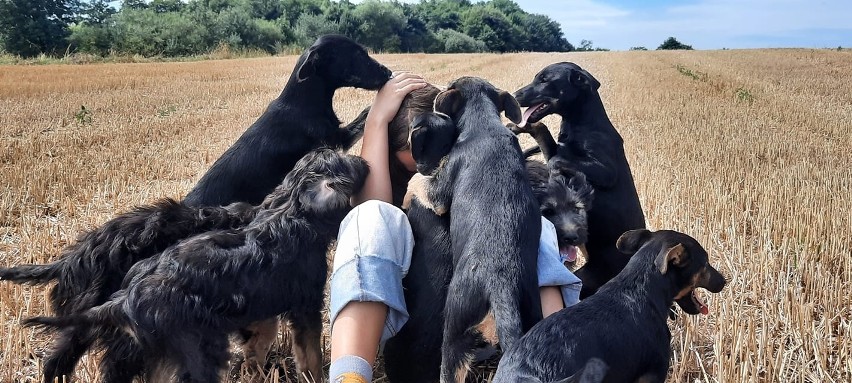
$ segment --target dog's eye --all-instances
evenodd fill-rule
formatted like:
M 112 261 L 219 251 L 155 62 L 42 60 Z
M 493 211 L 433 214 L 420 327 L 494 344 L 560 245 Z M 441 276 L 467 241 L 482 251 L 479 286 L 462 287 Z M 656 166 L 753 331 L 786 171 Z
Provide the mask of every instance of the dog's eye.
M 545 216 L 550 216 L 554 214 L 554 210 L 552 208 L 548 207 L 542 207 L 541 210 L 541 214 Z

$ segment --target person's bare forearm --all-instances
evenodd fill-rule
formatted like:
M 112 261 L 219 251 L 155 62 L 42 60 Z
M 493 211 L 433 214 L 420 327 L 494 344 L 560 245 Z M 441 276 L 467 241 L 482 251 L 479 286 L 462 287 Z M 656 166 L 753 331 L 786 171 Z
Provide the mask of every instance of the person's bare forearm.
M 540 288 L 541 305 L 543 317 L 546 317 L 564 308 L 564 301 L 562 296 L 561 289 L 557 286 L 544 286 Z
M 370 171 L 365 181 L 362 191 L 353 198 L 353 205 L 357 205 L 365 201 L 374 199 L 390 203 L 392 203 L 392 194 L 389 170 L 388 127 L 388 123 L 380 119 L 372 118 L 368 115 L 365 127 L 361 150 L 361 157 L 366 160 L 370 167 Z

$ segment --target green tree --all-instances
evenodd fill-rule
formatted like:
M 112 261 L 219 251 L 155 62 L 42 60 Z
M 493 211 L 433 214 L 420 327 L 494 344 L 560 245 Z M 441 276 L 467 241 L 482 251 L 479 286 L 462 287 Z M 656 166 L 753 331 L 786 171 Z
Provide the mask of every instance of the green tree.
M 328 20 L 322 15 L 315 15 L 307 13 L 301 15 L 297 20 L 293 28 L 296 40 L 299 45 L 303 47 L 308 47 L 320 36 L 326 34 L 336 34 L 340 33 L 340 25 L 333 21 Z
M 0 38 L 6 51 L 25 57 L 32 57 L 41 53 L 56 54 L 67 48 L 67 38 L 70 32 L 68 27 L 73 18 L 78 3 L 68 0 L 0 0 Z
M 521 16 L 521 28 L 529 38 L 525 41 L 523 47 L 519 50 L 540 52 L 541 51 L 559 52 L 572 51 L 576 48 L 566 40 L 562 34 L 560 25 L 555 21 L 544 15 L 534 14 Z
M 441 29 L 436 34 L 437 40 L 441 42 L 443 46 L 443 51 L 447 53 L 467 53 L 484 52 L 488 50 L 488 48 L 485 43 L 463 33 L 450 29 Z
M 693 50 L 692 46 L 681 43 L 675 37 L 670 37 L 664 41 L 656 50 Z
M 117 13 L 116 9 L 112 8 L 106 0 L 92 0 L 81 4 L 77 24 L 70 27 L 70 35 L 68 40 L 73 48 L 77 51 L 101 55 L 107 55 L 113 46 L 114 35 L 112 29 L 112 16 Z
M 490 51 L 505 52 L 519 50 L 519 45 L 517 44 L 516 37 L 519 33 L 506 16 L 496 8 L 480 5 L 469 8 L 463 17 L 462 32 L 473 38 L 481 41 L 485 43 Z
M 648 49 L 646 47 L 642 46 L 635 46 L 628 49 L 631 51 L 647 51 Z
M 117 10 L 109 5 L 109 0 L 91 0 L 81 4 L 79 8 L 78 21 L 82 23 L 86 23 L 90 25 L 96 25 L 100 26 L 106 24 L 109 17 L 117 13 Z
M 401 49 L 401 40 L 399 36 L 405 29 L 407 25 L 407 20 L 400 6 L 390 2 L 384 2 L 377 0 L 367 0 L 355 7 L 354 16 L 361 22 L 355 39 L 362 44 L 375 50 L 381 50 L 389 52 L 399 52 Z

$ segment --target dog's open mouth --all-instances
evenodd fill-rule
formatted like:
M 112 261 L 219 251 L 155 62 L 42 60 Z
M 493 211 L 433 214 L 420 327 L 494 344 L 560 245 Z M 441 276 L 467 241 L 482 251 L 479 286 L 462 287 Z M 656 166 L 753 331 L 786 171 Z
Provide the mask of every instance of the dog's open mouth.
M 550 108 L 550 103 L 541 103 L 529 107 L 525 111 L 522 117 L 522 121 L 517 126 L 522 128 L 526 127 L 527 123 L 533 123 L 538 121 L 547 114 L 543 113 Z
M 709 315 L 709 308 L 701 299 L 696 292 L 696 289 L 693 289 L 687 294 L 681 298 L 676 300 L 677 304 L 681 307 L 682 310 L 688 314 L 693 315 L 699 314 L 705 315 Z
M 577 260 L 578 248 L 577 246 L 569 245 L 560 245 L 560 254 L 563 260 L 566 262 L 574 263 Z

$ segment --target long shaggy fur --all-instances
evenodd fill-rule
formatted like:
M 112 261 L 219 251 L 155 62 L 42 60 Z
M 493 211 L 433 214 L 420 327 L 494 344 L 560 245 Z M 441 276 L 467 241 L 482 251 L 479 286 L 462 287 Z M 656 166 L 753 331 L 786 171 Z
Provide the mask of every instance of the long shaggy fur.
M 144 360 L 144 372 L 149 378 L 166 372 L 181 382 L 216 382 L 228 359 L 228 335 L 255 322 L 285 314 L 292 324 L 297 367 L 318 377 L 321 372 L 320 334 L 324 284 L 327 272 L 325 253 L 349 207 L 349 198 L 362 187 L 367 171 L 367 164 L 358 157 L 341 155 L 329 150 L 320 150 L 307 155 L 264 202 L 254 221 L 243 229 L 213 231 L 190 238 L 133 267 L 126 277 L 125 286 L 106 303 L 83 313 L 58 318 L 38 317 L 27 320 L 25 324 L 58 328 L 81 327 L 122 329 L 136 341 L 136 347 L 127 356 L 107 343 L 104 360 L 122 364 L 118 356 L 132 360 Z
M 237 203 L 224 207 L 191 207 L 171 199 L 163 199 L 150 205 L 140 206 L 129 212 L 117 216 L 96 229 L 83 233 L 76 242 L 66 247 L 57 261 L 44 265 L 23 265 L 0 269 L 0 279 L 25 284 L 40 285 L 57 282 L 50 290 L 49 300 L 53 313 L 62 316 L 82 312 L 105 302 L 111 294 L 120 289 L 121 283 L 129 269 L 138 262 L 159 253 L 177 242 L 193 235 L 209 231 L 242 227 L 252 220 L 256 213 L 256 207 L 243 203 Z M 57 339 L 75 339 L 74 342 L 56 341 L 44 359 L 44 381 L 49 382 L 71 373 L 92 339 L 84 333 L 74 333 L 75 329 L 68 329 Z

